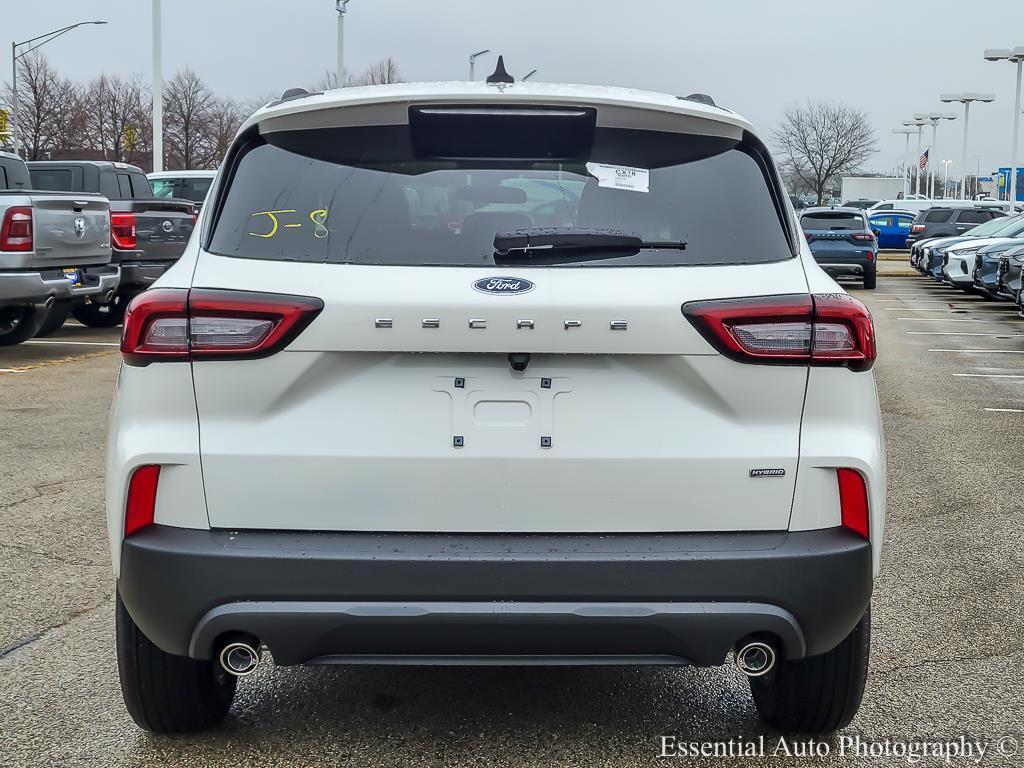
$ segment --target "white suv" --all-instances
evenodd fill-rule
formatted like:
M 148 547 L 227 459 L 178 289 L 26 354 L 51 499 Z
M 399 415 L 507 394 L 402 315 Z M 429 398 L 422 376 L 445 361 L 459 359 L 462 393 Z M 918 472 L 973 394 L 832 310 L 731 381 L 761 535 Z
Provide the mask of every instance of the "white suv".
M 265 647 L 277 664 L 723 664 L 732 651 L 765 720 L 783 730 L 826 733 L 848 724 L 860 704 L 867 669 L 870 594 L 878 568 L 884 516 L 884 446 L 874 379 L 875 339 L 870 313 L 819 269 L 808 249 L 770 156 L 750 125 L 734 113 L 698 101 L 625 89 L 503 82 L 388 86 L 293 94 L 262 109 L 246 122 L 225 158 L 186 254 L 126 312 L 120 376 L 110 424 L 107 509 L 117 592 L 118 659 L 125 702 L 138 725 L 161 733 L 208 728 L 227 714 L 238 676 L 253 672 Z

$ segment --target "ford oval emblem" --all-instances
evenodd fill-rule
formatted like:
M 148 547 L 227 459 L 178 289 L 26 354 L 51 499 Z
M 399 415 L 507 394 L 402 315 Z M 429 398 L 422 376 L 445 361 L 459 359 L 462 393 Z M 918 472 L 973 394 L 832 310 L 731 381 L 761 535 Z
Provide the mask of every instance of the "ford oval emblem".
M 472 285 L 474 289 L 480 292 L 493 295 L 508 295 L 523 294 L 533 290 L 534 284 L 530 281 L 522 278 L 508 277 L 489 277 L 475 281 Z

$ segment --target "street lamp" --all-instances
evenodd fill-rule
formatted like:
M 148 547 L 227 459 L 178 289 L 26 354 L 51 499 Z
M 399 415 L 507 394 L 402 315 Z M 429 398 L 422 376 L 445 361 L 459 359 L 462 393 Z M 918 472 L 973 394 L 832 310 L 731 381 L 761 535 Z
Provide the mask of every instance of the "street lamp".
M 917 154 L 917 158 L 915 164 L 915 174 L 914 195 L 920 194 L 920 159 L 922 147 L 922 138 L 923 126 L 927 123 L 927 119 L 915 118 L 916 119 L 902 121 L 902 125 L 909 127 L 916 126 L 918 135 Z
M 474 82 L 475 76 L 475 60 L 476 58 L 485 54 L 490 53 L 490 49 L 484 49 L 474 53 L 469 56 L 469 80 Z
M 105 20 L 81 22 L 63 27 L 21 42 L 11 42 L 12 78 L 12 114 L 11 137 L 14 153 L 17 154 L 19 149 L 18 140 L 18 102 L 17 79 L 17 61 L 30 53 L 77 27 L 85 25 L 98 25 L 107 24 Z M 22 46 L 31 46 L 19 53 L 18 48 Z
M 970 104 L 976 101 L 984 103 L 992 103 L 996 97 L 992 94 L 968 92 L 964 93 L 952 93 L 940 95 L 940 100 L 944 103 L 951 103 L 958 102 L 964 104 L 964 129 L 962 155 L 962 163 L 963 175 L 961 185 L 961 199 L 966 199 L 967 186 L 966 182 L 969 121 Z
M 904 186 L 903 193 L 905 199 L 909 193 L 909 177 L 910 173 L 909 158 L 909 147 L 910 135 L 916 132 L 913 128 L 905 127 L 896 129 L 891 130 L 893 134 L 901 134 L 905 136 L 905 150 L 903 155 L 903 159 L 905 166 L 903 173 Z
M 337 87 L 340 88 L 344 87 L 344 18 L 347 11 L 347 6 L 350 0 L 335 0 L 335 8 L 338 14 L 337 21 L 337 49 L 336 53 L 337 57 L 336 69 Z
M 1011 203 L 1011 211 L 1017 200 L 1017 162 L 1018 154 L 1019 122 L 1021 107 L 1022 68 L 1024 64 L 1024 47 L 1017 47 L 1011 50 L 1007 49 L 989 49 L 984 52 L 984 58 L 989 61 L 1010 61 L 1016 64 L 1017 74 L 1012 140 L 1010 182 L 1009 199 Z
M 948 167 L 952 162 L 952 160 L 942 160 L 944 171 L 943 198 L 946 198 L 948 195 Z
M 933 129 L 930 150 L 934 150 L 937 142 L 937 125 L 942 120 L 956 120 L 955 114 L 933 112 L 931 113 L 915 113 L 914 119 L 927 119 L 931 124 Z M 934 187 L 935 175 L 933 171 L 934 165 L 929 161 L 928 168 L 928 176 L 929 198 L 934 198 Z

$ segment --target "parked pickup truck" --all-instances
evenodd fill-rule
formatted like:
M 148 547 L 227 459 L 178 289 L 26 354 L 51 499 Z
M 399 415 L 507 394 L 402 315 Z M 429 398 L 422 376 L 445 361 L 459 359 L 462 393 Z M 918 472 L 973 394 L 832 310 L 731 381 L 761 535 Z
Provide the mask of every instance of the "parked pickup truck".
M 112 327 L 121 323 L 126 305 L 134 296 L 147 288 L 180 257 L 191 235 L 195 220 L 194 202 L 187 200 L 155 197 L 149 182 L 141 169 L 126 163 L 103 161 L 33 161 L 28 163 L 33 186 L 39 189 L 98 192 L 110 199 L 112 260 L 121 266 L 121 285 L 113 300 L 106 304 L 86 303 L 72 310 L 74 317 L 84 324 L 95 327 Z
M 32 189 L 29 171 L 21 157 L 7 152 L 0 152 L 0 346 L 12 345 L 57 329 L 74 306 L 91 299 L 98 306 L 113 299 L 119 286 L 120 268 L 112 262 L 109 201 L 98 193 L 39 191 Z

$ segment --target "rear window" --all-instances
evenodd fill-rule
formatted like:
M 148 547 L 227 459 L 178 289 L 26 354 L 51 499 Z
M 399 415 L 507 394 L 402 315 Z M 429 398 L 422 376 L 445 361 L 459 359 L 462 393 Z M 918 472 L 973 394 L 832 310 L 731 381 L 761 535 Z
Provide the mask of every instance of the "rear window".
M 180 189 L 176 196 L 196 202 L 203 202 L 212 184 L 213 178 L 188 177 L 180 180 Z
M 43 168 L 34 168 L 30 170 L 31 179 L 33 188 L 39 190 L 64 191 L 69 191 L 73 190 L 72 181 L 72 174 L 70 169 Z
M 735 140 L 613 128 L 562 131 L 548 144 L 543 133 L 529 132 L 526 138 L 499 129 L 462 141 L 462 134 L 424 136 L 404 125 L 284 131 L 256 137 L 234 166 L 208 247 L 217 254 L 248 258 L 355 264 L 494 266 L 495 233 L 540 228 L 616 230 L 638 235 L 647 241 L 686 241 L 686 250 L 659 247 L 594 261 L 557 260 L 571 266 L 683 265 L 769 262 L 793 257 L 780 216 L 759 160 Z M 499 151 L 507 159 L 488 159 Z
M 800 219 L 803 230 L 821 231 L 834 230 L 865 230 L 865 221 L 862 216 L 845 212 L 817 212 L 812 214 L 806 214 Z
M 923 220 L 930 223 L 941 222 L 946 222 L 951 218 L 953 211 L 949 209 L 933 209 L 926 212 Z

